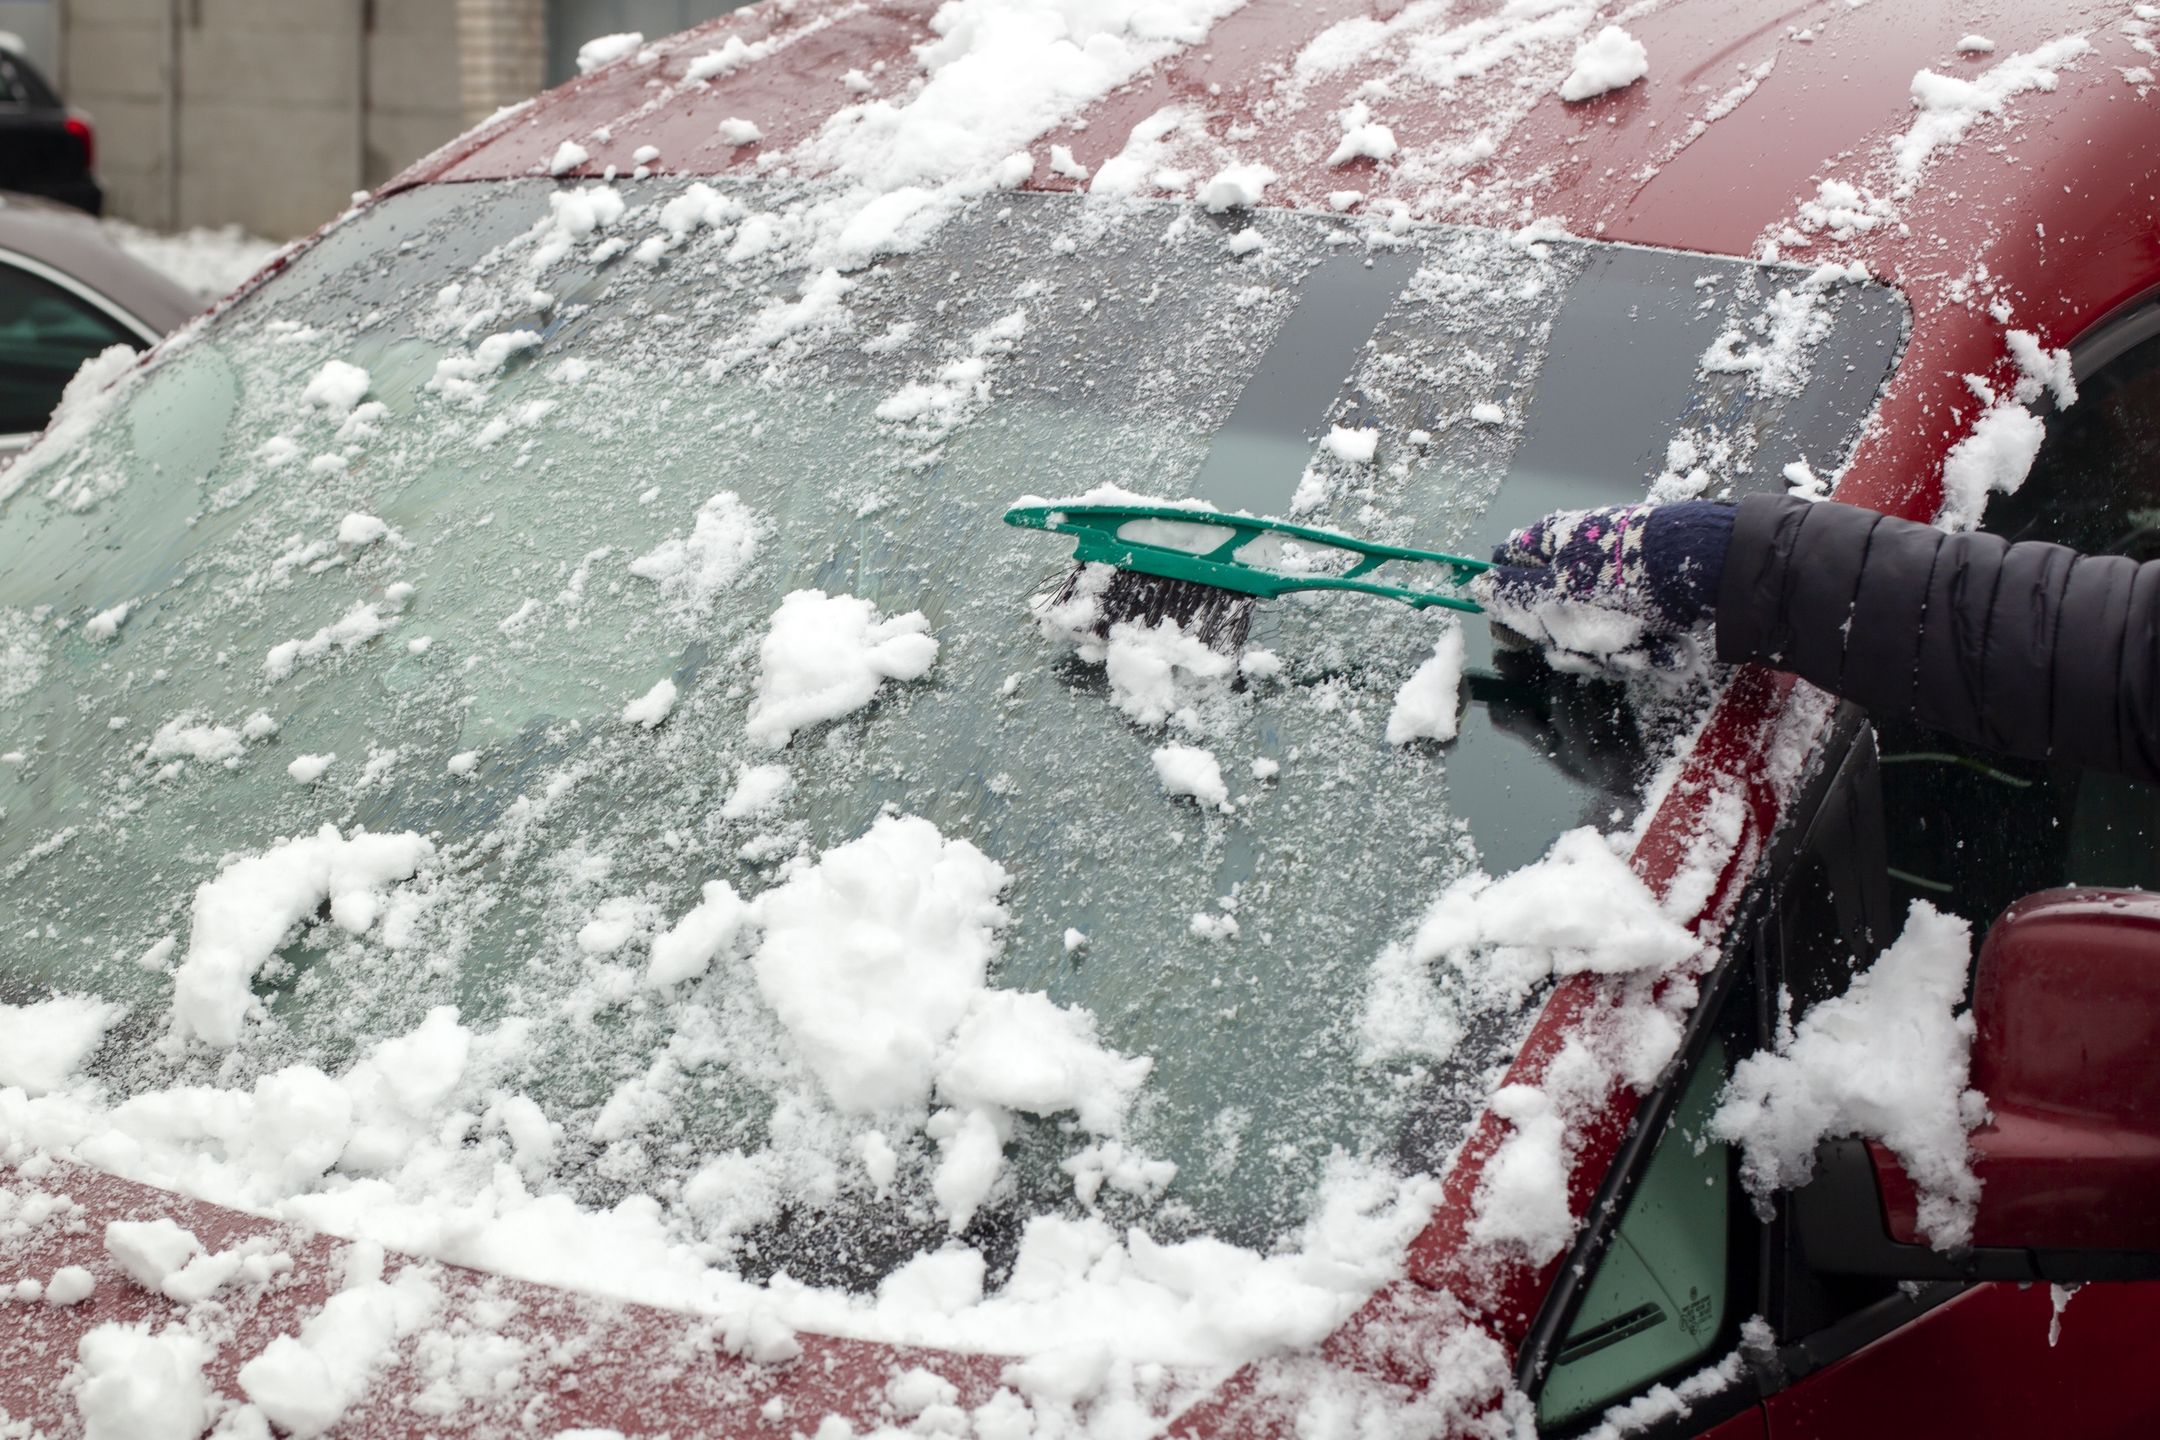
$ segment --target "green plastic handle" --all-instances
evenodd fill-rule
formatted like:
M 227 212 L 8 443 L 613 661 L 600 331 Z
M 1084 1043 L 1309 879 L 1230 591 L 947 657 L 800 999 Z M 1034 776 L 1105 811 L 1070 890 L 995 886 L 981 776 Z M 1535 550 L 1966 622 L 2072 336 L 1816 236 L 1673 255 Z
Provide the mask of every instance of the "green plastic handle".
M 1460 587 L 1491 566 L 1488 561 L 1382 544 L 1280 520 L 1201 509 L 1140 505 L 1056 504 L 1017 506 L 1003 515 L 1009 525 L 1077 536 L 1074 559 L 1082 563 L 1106 563 L 1119 568 L 1265 598 L 1306 590 L 1352 591 L 1396 600 L 1416 608 L 1438 606 L 1470 613 L 1483 613 L 1477 602 L 1462 596 L 1400 586 L 1363 578 L 1384 564 L 1395 561 L 1442 566 L 1449 572 L 1451 586 Z M 1263 534 L 1282 534 L 1360 556 L 1342 575 L 1290 575 L 1237 560 L 1234 553 Z M 1121 527 L 1135 520 L 1161 520 L 1230 531 L 1230 537 L 1209 551 L 1197 553 L 1120 536 Z

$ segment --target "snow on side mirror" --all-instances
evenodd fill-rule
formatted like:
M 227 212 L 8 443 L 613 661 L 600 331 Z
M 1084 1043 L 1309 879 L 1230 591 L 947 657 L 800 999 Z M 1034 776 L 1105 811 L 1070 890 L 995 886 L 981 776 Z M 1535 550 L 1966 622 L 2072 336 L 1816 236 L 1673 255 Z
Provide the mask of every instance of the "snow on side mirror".
M 1911 1279 L 1968 1278 L 2066 1283 L 2160 1278 L 2160 893 L 2063 888 L 2029 896 L 2004 911 L 1982 945 L 1973 996 L 1972 1085 L 1986 1095 L 1992 1118 L 1971 1135 L 1974 1171 L 1983 1183 L 1970 1250 L 1947 1255 L 1928 1248 L 1917 1231 L 1917 1190 L 1894 1156 L 1879 1145 L 1847 1140 L 1822 1146 L 1816 1179 L 1793 1196 L 1793 1216 L 1809 1263 L 1821 1270 Z

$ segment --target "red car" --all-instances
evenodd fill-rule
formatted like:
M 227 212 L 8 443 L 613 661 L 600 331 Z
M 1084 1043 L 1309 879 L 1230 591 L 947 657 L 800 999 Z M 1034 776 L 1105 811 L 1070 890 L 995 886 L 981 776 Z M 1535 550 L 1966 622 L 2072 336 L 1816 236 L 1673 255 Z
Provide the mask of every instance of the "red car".
M 1351 595 L 1268 604 L 1215 645 L 1157 614 L 1104 615 L 1099 582 L 999 516 L 1026 495 L 1185 498 L 1460 553 L 1563 505 L 1786 488 L 2100 550 L 2155 554 L 2160 14 L 2151 7 L 1688 3 L 1608 15 L 1574 4 L 774 4 L 668 39 L 595 42 L 584 75 L 422 161 L 138 366 L 90 377 L 0 483 L 0 1426 L 57 1434 L 1181 1435 L 2150 1435 L 2160 1411 L 2136 1377 L 2160 1355 L 2156 798 L 2111 778 L 1981 756 L 1752 668 L 1682 690 L 1561 675 L 1468 626 Z M 1807 1185 L 1751 1195 L 1719 1097 L 1889 947 L 1915 900 L 1982 931 L 1969 1010 L 1971 1129 L 1965 1243 L 1940 1250 L 1941 1186 L 1885 1123 L 1822 1123 Z

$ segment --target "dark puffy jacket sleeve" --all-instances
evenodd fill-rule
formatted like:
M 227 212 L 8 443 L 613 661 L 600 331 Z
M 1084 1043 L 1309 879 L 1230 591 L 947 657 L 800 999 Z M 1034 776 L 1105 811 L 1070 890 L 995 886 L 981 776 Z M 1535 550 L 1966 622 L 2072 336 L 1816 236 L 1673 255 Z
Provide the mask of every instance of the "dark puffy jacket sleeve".
M 1740 502 L 1715 604 L 1719 659 L 1760 662 L 1791 672 L 1876 714 L 1902 713 L 1971 743 L 2027 758 L 2051 758 L 2153 781 L 2160 780 L 2160 563 L 2080 554 L 2046 542 L 2008 543 L 1987 533 L 1952 534 L 1854 506 L 1761 495 Z

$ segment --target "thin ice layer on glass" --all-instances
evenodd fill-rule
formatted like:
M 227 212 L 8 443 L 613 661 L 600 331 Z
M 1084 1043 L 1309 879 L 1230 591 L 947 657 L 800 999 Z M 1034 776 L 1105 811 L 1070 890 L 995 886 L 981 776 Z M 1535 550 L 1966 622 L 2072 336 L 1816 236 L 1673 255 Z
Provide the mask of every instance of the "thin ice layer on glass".
M 785 221 L 825 195 L 780 184 L 560 186 L 541 180 L 412 191 L 361 213 L 128 387 L 67 465 L 122 480 L 85 511 L 66 492 L 17 494 L 0 545 L 1 1004 L 83 995 L 108 1022 L 39 1073 L 47 1095 L 0 1098 L 0 1145 L 21 1141 L 407 1249 L 625 1295 L 744 1312 L 785 1271 L 786 1324 L 1028 1352 L 1077 1343 L 1212 1364 L 1315 1338 L 1390 1272 L 1431 1197 L 1416 1176 L 1445 1160 L 1545 971 L 1433 998 L 1413 1044 L 1370 1037 L 1353 1002 L 1451 881 L 1509 870 L 1634 801 L 1652 748 L 1616 692 L 1558 679 L 1466 628 L 1452 748 L 1387 743 L 1402 681 L 1432 658 L 1432 631 L 1387 604 L 1327 596 L 1264 607 L 1240 661 L 1148 625 L 1079 649 L 1035 622 L 1069 565 L 1057 544 L 998 522 L 1022 493 L 1225 497 L 1281 514 L 1303 488 L 1334 529 L 1456 553 L 1577 493 L 1624 499 L 1664 463 L 1674 395 L 1765 433 L 1797 413 L 1811 453 L 1836 457 L 1864 409 L 1697 381 L 1698 330 L 1635 351 L 1636 370 L 1670 370 L 1672 394 L 1574 435 L 1592 395 L 1548 341 L 1599 308 L 1611 252 L 1436 226 L 1370 247 L 1358 221 L 1238 216 L 1265 244 L 1232 253 L 1223 222 L 1182 206 L 1004 194 L 966 205 L 921 250 L 840 276 L 810 270 Z M 907 935 L 966 935 L 967 973 L 932 971 L 872 1015 L 825 1002 L 817 968 L 853 958 L 903 975 Z M 817 594 L 836 683 L 767 650 L 790 596 Z M 1695 314 L 1691 277 L 1714 266 L 1753 296 L 1753 267 L 1688 257 L 1672 313 Z M 908 386 L 950 386 L 955 400 L 895 414 Z M 917 904 L 932 888 L 961 909 L 944 933 Z M 181 737 L 235 731 L 206 763 Z M 1215 762 L 1159 767 L 1166 748 Z

